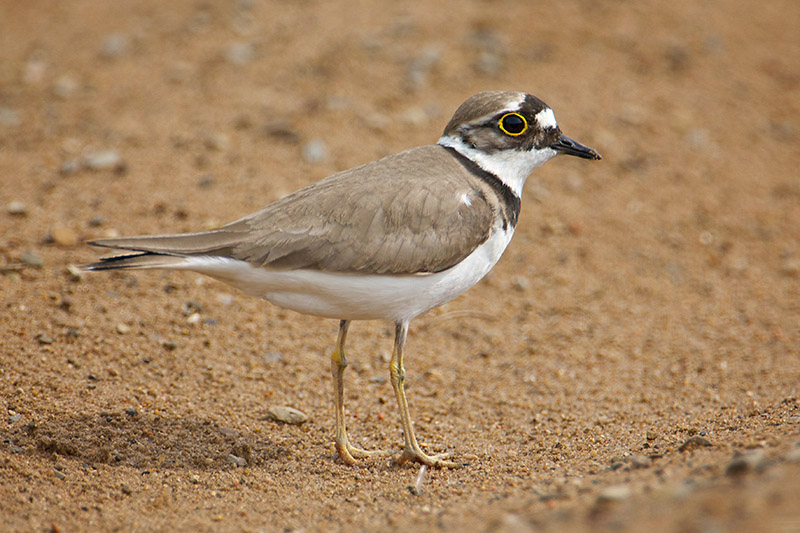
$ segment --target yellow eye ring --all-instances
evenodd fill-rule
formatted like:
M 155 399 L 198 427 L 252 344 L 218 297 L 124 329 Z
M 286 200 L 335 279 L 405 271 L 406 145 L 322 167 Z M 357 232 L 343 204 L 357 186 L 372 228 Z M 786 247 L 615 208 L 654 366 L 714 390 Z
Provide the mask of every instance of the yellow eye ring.
M 523 116 L 518 113 L 511 112 L 504 115 L 498 120 L 498 125 L 501 130 L 508 135 L 513 136 L 518 136 L 526 132 L 528 128 L 528 123 L 524 116 Z

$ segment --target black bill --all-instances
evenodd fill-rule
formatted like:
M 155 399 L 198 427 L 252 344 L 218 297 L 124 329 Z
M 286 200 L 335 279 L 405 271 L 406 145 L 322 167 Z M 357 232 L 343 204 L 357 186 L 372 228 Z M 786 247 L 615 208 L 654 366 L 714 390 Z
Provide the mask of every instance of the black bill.
M 583 158 L 596 160 L 603 159 L 597 151 L 574 140 L 562 134 L 550 147 L 558 152 Z

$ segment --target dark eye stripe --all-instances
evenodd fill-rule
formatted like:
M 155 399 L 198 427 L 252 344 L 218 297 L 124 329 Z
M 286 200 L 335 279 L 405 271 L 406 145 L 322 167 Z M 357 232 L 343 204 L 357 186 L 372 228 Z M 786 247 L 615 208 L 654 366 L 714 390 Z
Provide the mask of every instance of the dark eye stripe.
M 512 136 L 518 136 L 525 132 L 528 128 L 527 120 L 523 116 L 518 113 L 507 113 L 501 117 L 498 123 L 499 128 L 505 133 Z

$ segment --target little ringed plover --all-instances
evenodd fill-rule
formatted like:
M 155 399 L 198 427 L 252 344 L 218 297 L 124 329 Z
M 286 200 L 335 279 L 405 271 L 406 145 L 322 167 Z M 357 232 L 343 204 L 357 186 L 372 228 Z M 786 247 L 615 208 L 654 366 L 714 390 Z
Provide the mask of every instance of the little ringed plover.
M 523 185 L 533 170 L 560 153 L 595 160 L 602 157 L 594 150 L 562 135 L 551 108 L 534 96 L 520 92 L 492 91 L 471 96 L 458 108 L 436 144 L 413 148 L 325 178 L 221 228 L 196 233 L 100 239 L 89 244 L 126 251 L 85 266 L 86 270 L 167 269 L 196 271 L 229 284 L 248 294 L 301 313 L 339 319 L 339 333 L 331 357 L 336 423 L 335 448 L 345 464 L 380 452 L 363 450 L 350 444 L 346 432 L 343 401 L 343 376 L 347 363 L 344 347 L 350 321 L 381 319 L 395 324 L 395 339 L 389 370 L 402 421 L 404 447 L 397 462 L 415 461 L 429 466 L 455 466 L 448 454 L 426 455 L 416 441 L 405 393 L 404 349 L 410 320 L 465 293 L 493 268 L 510 242 L 518 219 Z

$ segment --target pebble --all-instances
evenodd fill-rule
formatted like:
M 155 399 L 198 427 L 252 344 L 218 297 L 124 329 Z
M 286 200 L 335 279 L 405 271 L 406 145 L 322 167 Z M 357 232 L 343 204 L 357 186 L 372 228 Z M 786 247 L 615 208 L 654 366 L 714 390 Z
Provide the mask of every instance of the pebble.
M 165 340 L 161 343 L 163 347 L 169 351 L 173 351 L 178 348 L 178 344 L 176 341 L 172 340 Z
M 495 30 L 479 29 L 474 32 L 468 38 L 472 45 L 477 51 L 477 57 L 474 63 L 476 70 L 483 74 L 490 75 L 499 75 L 505 68 L 505 59 L 508 47 L 507 40 L 503 34 Z
M 51 338 L 45 334 L 40 334 L 36 336 L 36 340 L 41 344 L 51 344 L 55 341 Z
M 702 447 L 710 447 L 714 445 L 707 439 L 703 437 L 695 435 L 686 440 L 678 449 L 681 452 L 692 451 Z
M 0 108 L 0 125 L 9 127 L 13 127 L 21 125 L 22 121 L 20 117 L 20 113 L 15 110 L 7 108 Z
M 8 417 L 9 424 L 10 423 L 15 423 L 20 421 L 22 415 L 18 414 L 15 414 Z
M 44 264 L 44 262 L 38 255 L 31 251 L 25 251 L 20 256 L 20 260 L 27 265 L 35 267 L 42 267 Z
M 16 216 L 25 216 L 27 213 L 27 207 L 25 203 L 18 201 L 11 201 L 7 206 L 7 211 L 9 215 Z
M 288 424 L 295 425 L 300 425 L 304 423 L 308 420 L 308 416 L 301 411 L 291 407 L 285 406 L 273 406 L 268 411 L 268 417 L 274 420 Z
M 262 128 L 262 132 L 266 135 L 272 138 L 294 144 L 299 143 L 301 138 L 299 133 L 293 129 L 291 124 L 289 121 L 282 119 L 276 119 L 265 124 Z
M 72 264 L 68 264 L 65 270 L 68 277 L 69 281 L 76 282 L 81 282 L 84 278 L 84 272 L 79 266 Z
M 302 147 L 302 158 L 308 163 L 314 164 L 323 162 L 327 156 L 327 150 L 325 142 L 321 139 L 311 139 Z
M 215 133 L 206 135 L 203 141 L 205 147 L 209 150 L 219 151 L 223 151 L 227 150 L 230 146 L 230 137 L 223 133 Z
M 233 303 L 234 299 L 233 295 L 228 293 L 218 293 L 216 296 L 216 300 L 220 305 L 227 306 L 231 305 Z
M 274 351 L 267 351 L 264 356 L 264 361 L 268 363 L 275 363 L 280 362 L 283 358 L 282 354 L 278 352 Z
M 800 462 L 800 444 L 799 444 L 794 447 L 794 449 L 787 454 L 786 459 L 789 462 Z
M 92 170 L 108 170 L 123 171 L 126 165 L 118 151 L 111 149 L 109 150 L 102 150 L 91 152 L 84 155 L 82 162 L 85 167 Z
M 240 42 L 229 45 L 225 52 L 225 58 L 231 63 L 237 65 L 243 65 L 249 63 L 255 58 L 256 52 L 255 44 L 249 43 L 244 43 Z
M 651 466 L 651 459 L 645 456 L 637 454 L 633 454 L 625 458 L 625 462 L 628 470 L 647 468 Z
M 123 323 L 117 323 L 115 327 L 116 332 L 123 335 L 129 333 L 131 329 L 130 326 L 127 325 Z
M 203 312 L 202 304 L 196 301 L 191 300 L 184 302 L 181 306 L 181 311 L 185 316 L 189 317 L 194 314 L 201 313 Z
M 130 47 L 130 38 L 126 35 L 122 33 L 112 33 L 104 38 L 101 47 L 100 52 L 101 56 L 110 59 L 116 58 L 126 53 Z
M 600 504 L 619 502 L 628 499 L 632 494 L 630 487 L 622 485 L 616 485 L 607 487 L 599 492 L 597 496 L 597 503 Z
M 783 261 L 781 269 L 781 273 L 786 276 L 795 278 L 800 277 L 800 259 L 792 258 L 788 258 Z
M 245 458 L 240 457 L 233 454 L 228 454 L 226 459 L 228 463 L 233 464 L 238 467 L 244 467 L 248 464 Z
M 735 455 L 726 467 L 725 474 L 729 476 L 736 476 L 745 474 L 752 471 L 761 471 L 766 466 L 767 462 L 765 451 L 759 448 Z
M 57 245 L 63 247 L 75 247 L 78 243 L 79 237 L 75 231 L 65 225 L 60 223 L 56 223 L 50 228 L 49 237 L 52 242 Z
M 525 292 L 529 290 L 531 286 L 531 282 L 527 277 L 523 276 L 516 276 L 512 278 L 512 285 L 514 289 L 520 292 Z
M 443 53 L 441 46 L 437 45 L 430 45 L 421 50 L 419 54 L 413 59 L 409 65 L 406 75 L 407 84 L 412 89 L 417 90 L 427 85 L 429 74 L 442 59 Z
M 69 74 L 64 74 L 57 79 L 53 88 L 53 93 L 59 98 L 66 100 L 73 96 L 79 87 L 79 83 L 75 78 L 75 77 Z
M 42 82 L 46 74 L 48 66 L 48 63 L 43 54 L 40 50 L 35 50 L 29 57 L 24 69 L 23 75 L 23 79 L 26 83 L 34 85 Z
M 198 178 L 197 182 L 197 186 L 202 189 L 208 189 L 212 187 L 215 183 L 215 177 L 211 174 L 206 174 Z

